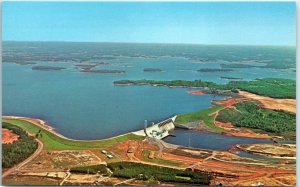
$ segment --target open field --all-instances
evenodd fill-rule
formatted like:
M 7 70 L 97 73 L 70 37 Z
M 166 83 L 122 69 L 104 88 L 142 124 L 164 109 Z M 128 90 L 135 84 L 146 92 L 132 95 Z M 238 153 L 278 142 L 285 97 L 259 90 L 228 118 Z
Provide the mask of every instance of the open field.
M 131 133 L 112 138 L 107 139 L 90 141 L 78 140 L 74 140 L 66 138 L 62 136 L 57 135 L 57 133 L 48 129 L 38 122 L 36 121 L 31 121 L 32 122 L 26 121 L 31 118 L 20 118 L 16 119 L 14 118 L 4 117 L 2 122 L 5 122 L 18 126 L 32 134 L 36 134 L 40 131 L 41 136 L 40 134 L 39 138 L 43 143 L 45 147 L 45 149 L 52 150 L 73 150 L 93 148 L 97 148 L 105 146 L 110 146 L 123 141 L 133 139 L 139 140 L 144 138 L 145 137 L 138 136 Z
M 45 150 L 41 152 L 39 156 L 34 159 L 28 164 L 20 169 L 20 171 L 25 172 L 32 172 L 32 168 L 36 168 L 34 170 L 35 172 L 52 171 L 66 171 L 71 167 L 90 165 L 103 163 L 103 161 L 89 150 L 75 150 L 53 151 L 47 151 Z
M 4 185 L 22 185 L 20 186 L 33 185 L 39 186 L 46 185 L 59 185 L 60 181 L 60 179 L 58 178 L 35 176 L 22 176 L 20 175 L 16 176 L 13 175 L 6 177 L 4 181 L 3 182 Z
M 217 132 L 222 132 L 223 130 L 224 129 L 220 128 L 214 124 L 214 120 L 216 112 L 224 108 L 223 106 L 215 105 L 217 106 L 213 106 L 207 109 L 196 112 L 184 114 L 179 114 L 176 119 L 175 122 L 175 124 L 183 124 L 192 122 L 202 120 L 206 126 L 210 128 L 212 131 Z

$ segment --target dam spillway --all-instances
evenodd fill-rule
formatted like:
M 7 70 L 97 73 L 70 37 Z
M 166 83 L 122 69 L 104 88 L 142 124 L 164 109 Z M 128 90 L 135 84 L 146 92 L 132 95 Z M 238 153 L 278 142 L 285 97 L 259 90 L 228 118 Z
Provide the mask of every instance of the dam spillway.
M 147 127 L 142 130 L 133 133 L 135 134 L 143 136 L 145 136 L 161 140 L 170 135 L 169 132 L 170 131 L 175 129 L 175 127 L 174 123 L 177 116 L 174 116 L 174 117 L 166 119 L 166 120 L 160 122 L 149 127 Z

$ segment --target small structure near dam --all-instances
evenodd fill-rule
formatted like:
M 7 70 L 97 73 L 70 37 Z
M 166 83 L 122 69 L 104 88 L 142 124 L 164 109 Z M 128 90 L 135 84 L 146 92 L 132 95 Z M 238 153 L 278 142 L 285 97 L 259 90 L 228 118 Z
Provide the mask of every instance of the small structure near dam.
M 159 140 L 164 138 L 170 135 L 169 132 L 170 131 L 175 129 L 175 127 L 174 122 L 177 116 L 174 116 L 174 117 L 166 119 L 166 120 L 160 122 L 149 127 L 148 128 L 145 124 L 145 128 L 142 130 L 135 132 L 134 133 L 138 135 L 146 136 L 152 138 L 159 139 Z

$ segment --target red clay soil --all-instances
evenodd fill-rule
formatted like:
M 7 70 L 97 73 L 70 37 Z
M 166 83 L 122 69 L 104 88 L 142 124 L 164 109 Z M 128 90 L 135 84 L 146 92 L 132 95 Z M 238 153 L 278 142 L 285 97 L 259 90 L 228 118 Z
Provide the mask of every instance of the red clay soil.
M 129 140 L 120 143 L 113 147 L 111 151 L 112 151 L 115 153 L 124 160 L 127 161 L 133 160 L 132 159 L 131 157 L 130 159 L 127 153 L 130 152 L 136 157 L 134 158 L 140 159 L 138 160 L 143 160 L 142 153 L 144 149 L 149 150 L 158 150 L 158 147 L 154 145 L 148 144 L 147 141 L 141 141 Z M 108 147 L 107 150 L 110 150 Z
M 233 104 L 234 105 L 238 103 L 247 100 L 243 98 L 226 98 L 228 99 L 214 101 L 216 102 L 216 104 L 224 106 L 226 108 L 234 108 Z
M 18 140 L 19 136 L 15 134 L 10 130 L 3 128 L 2 129 L 2 144 L 6 144 L 13 143 L 13 142 Z
M 202 159 L 193 158 L 189 157 L 183 156 L 167 153 L 163 153 L 161 157 L 166 160 L 182 161 L 187 162 L 190 164 L 194 164 L 199 162 L 204 160 Z
M 196 170 L 223 174 L 226 176 L 218 176 L 212 181 L 212 185 L 221 183 L 225 185 L 232 186 L 241 186 L 245 185 L 250 186 L 259 182 L 265 185 L 272 186 L 277 186 L 288 185 L 292 186 L 295 185 L 296 179 L 295 177 L 296 175 L 292 165 L 291 166 L 283 164 L 284 165 L 268 165 L 266 162 L 265 165 L 259 165 L 263 163 L 255 161 L 251 162 L 243 160 L 237 160 L 229 155 L 228 157 L 224 158 L 217 152 L 204 158 L 195 158 L 187 156 L 170 153 L 164 150 L 160 157 L 160 159 L 178 162 L 179 163 L 184 163 L 186 167 Z M 138 141 L 128 140 L 130 141 L 121 142 L 116 146 L 112 147 L 112 151 L 118 155 L 123 159 L 127 161 L 136 161 L 145 162 L 142 155 L 143 150 L 150 150 L 157 151 L 158 149 L 157 145 L 150 144 L 146 141 Z M 130 149 L 131 150 L 130 153 L 126 152 Z M 231 177 L 225 177 L 227 176 L 233 176 Z
M 228 123 L 224 123 L 217 121 L 215 121 L 215 125 L 223 129 L 224 129 L 223 135 L 224 134 L 230 136 L 246 137 L 251 138 L 262 138 L 267 139 L 271 138 L 269 135 L 265 134 L 257 133 L 249 129 L 241 128 L 237 128 L 233 126 L 230 122 Z M 216 102 L 215 103 L 223 106 L 226 108 L 235 108 L 234 105 L 241 102 L 248 101 L 249 101 L 249 98 L 226 98 L 228 99 L 214 101 Z
M 216 177 L 215 181 L 211 181 L 215 184 L 221 183 L 225 185 L 232 186 L 241 186 L 245 185 L 250 186 L 256 182 L 261 181 L 265 185 L 295 185 L 295 179 L 294 179 L 296 175 L 295 170 L 289 169 L 284 169 L 277 167 L 273 167 L 254 165 L 248 165 L 246 161 L 243 165 L 243 163 L 238 163 L 228 162 L 217 160 L 213 157 L 206 160 L 193 158 L 166 153 L 165 152 L 162 156 L 164 159 L 178 161 L 183 161 L 189 163 L 193 166 L 193 169 L 209 172 L 217 173 L 221 173 L 227 175 L 236 176 L 232 178 L 222 177 Z M 289 180 L 284 181 L 280 178 L 289 177 Z
M 232 122 L 222 123 L 224 122 L 215 121 L 215 125 L 222 128 L 226 130 L 229 129 L 234 128 L 234 126 L 230 123 Z
M 190 90 L 186 92 L 193 95 L 204 95 L 205 93 L 201 90 Z

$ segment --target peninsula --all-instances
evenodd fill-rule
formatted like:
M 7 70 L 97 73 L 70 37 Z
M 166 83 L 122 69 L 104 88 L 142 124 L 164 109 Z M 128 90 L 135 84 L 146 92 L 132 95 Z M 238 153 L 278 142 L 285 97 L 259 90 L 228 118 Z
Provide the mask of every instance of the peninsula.
M 164 81 L 150 80 L 124 80 L 114 81 L 114 85 L 146 85 L 159 86 L 180 87 L 206 88 L 206 93 L 215 93 L 219 90 L 228 90 L 234 93 L 237 89 L 250 92 L 256 94 L 269 97 L 276 98 L 283 98 L 296 99 L 296 80 L 273 78 L 265 78 L 263 79 L 257 79 L 250 81 L 231 81 L 226 84 L 219 84 L 212 82 L 205 81 L 199 80 L 192 81 L 180 80 Z
M 11 130 L 21 128 L 27 132 L 39 142 L 39 146 L 35 153 L 17 166 L 18 181 L 12 175 L 13 168 L 4 169 L 4 184 L 36 183 L 31 182 L 43 176 L 43 180 L 39 180 L 38 184 L 67 185 L 120 185 L 156 185 L 181 184 L 216 185 L 220 184 L 233 185 L 251 185 L 258 181 L 264 181 L 264 185 L 294 185 L 296 180 L 295 175 L 295 145 L 282 142 L 278 144 L 247 144 L 236 145 L 229 150 L 224 151 L 208 150 L 181 146 L 167 143 L 159 138 L 171 135 L 173 127 L 213 133 L 217 133 L 230 136 L 265 139 L 279 142 L 283 139 L 288 140 L 295 140 L 295 107 L 296 99 L 286 99 L 292 96 L 294 81 L 282 79 L 259 79 L 254 81 L 246 82 L 239 84 L 231 82 L 225 85 L 199 81 L 117 81 L 116 85 L 120 84 L 141 85 L 147 84 L 164 86 L 207 87 L 236 89 L 233 96 L 223 100 L 215 100 L 212 107 L 200 111 L 178 115 L 171 119 L 163 121 L 144 130 L 134 132 L 103 140 L 75 140 L 67 138 L 57 132 L 45 121 L 38 119 L 24 117 L 4 116 L 3 120 L 5 127 Z M 267 96 L 255 95 L 254 92 L 262 85 L 267 88 L 278 84 L 285 84 L 287 90 L 275 92 L 260 89 L 259 91 Z M 248 158 L 240 155 L 239 152 L 246 152 L 255 156 Z M 252 94 L 238 89 L 251 90 Z M 285 125 L 280 126 L 276 125 L 278 121 Z M 287 177 L 291 180 L 282 180 Z M 18 136 L 18 132 L 12 131 Z M 30 168 L 36 168 L 33 172 Z

